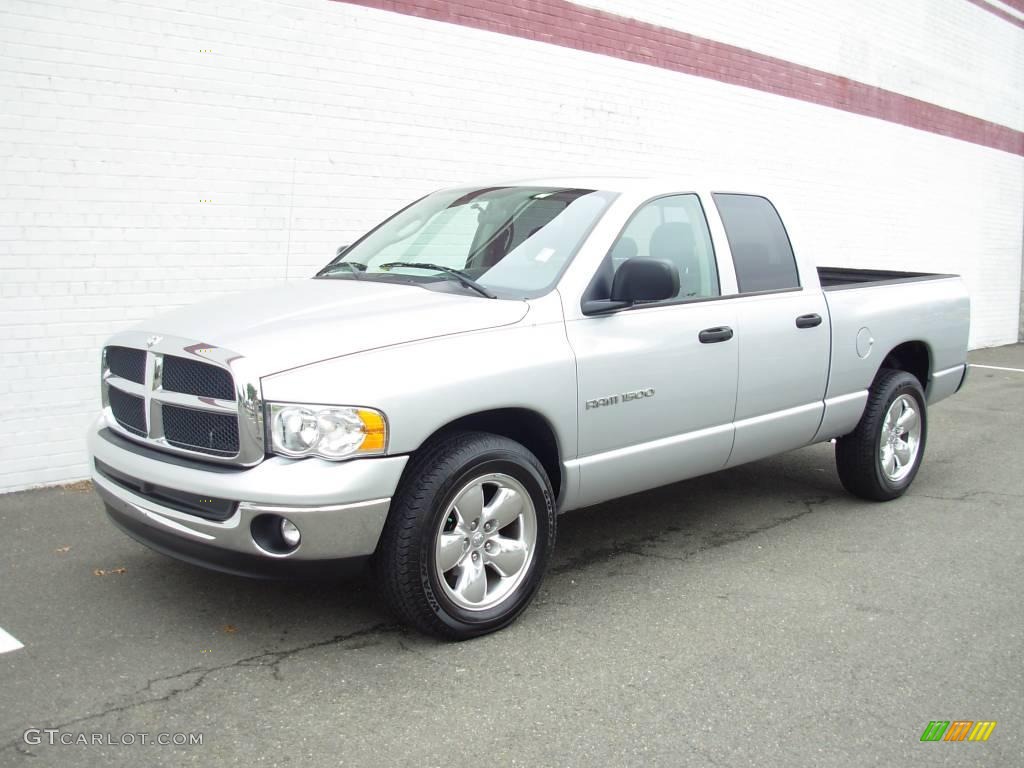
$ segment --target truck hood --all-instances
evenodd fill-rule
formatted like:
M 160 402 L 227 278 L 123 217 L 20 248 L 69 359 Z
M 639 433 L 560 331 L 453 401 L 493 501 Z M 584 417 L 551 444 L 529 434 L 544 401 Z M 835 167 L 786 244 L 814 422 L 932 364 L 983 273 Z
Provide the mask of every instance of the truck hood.
M 411 285 L 344 279 L 310 279 L 243 293 L 223 296 L 148 319 L 136 328 L 147 333 L 190 338 L 211 346 L 223 347 L 250 359 L 260 377 L 336 357 L 387 346 L 517 323 L 530 310 L 526 301 L 494 299 L 441 292 Z

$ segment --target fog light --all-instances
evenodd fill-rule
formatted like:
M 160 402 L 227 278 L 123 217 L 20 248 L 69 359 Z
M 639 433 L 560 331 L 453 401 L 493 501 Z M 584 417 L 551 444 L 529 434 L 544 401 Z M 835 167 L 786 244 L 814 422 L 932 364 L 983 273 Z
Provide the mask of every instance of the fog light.
M 288 518 L 282 518 L 280 524 L 280 530 L 281 536 L 285 544 L 290 548 L 294 549 L 300 542 L 301 535 L 299 529 Z

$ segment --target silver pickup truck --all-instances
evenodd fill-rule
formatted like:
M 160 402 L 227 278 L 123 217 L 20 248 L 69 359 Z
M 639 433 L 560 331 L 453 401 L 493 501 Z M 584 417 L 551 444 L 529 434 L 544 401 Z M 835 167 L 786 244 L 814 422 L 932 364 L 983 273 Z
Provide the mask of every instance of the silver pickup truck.
M 405 622 L 442 637 L 465 638 L 500 629 L 522 612 L 536 592 L 555 544 L 556 514 L 835 438 L 839 480 L 851 492 L 868 500 L 891 500 L 906 491 L 921 464 L 927 433 L 927 407 L 958 391 L 965 380 L 970 301 L 957 276 L 817 267 L 795 253 L 775 206 L 763 196 L 690 187 L 671 180 L 572 178 L 445 189 L 413 202 L 338 254 L 315 278 L 211 301 L 153 318 L 110 339 L 102 352 L 102 413 L 89 432 L 93 480 L 115 525 L 157 551 L 211 568 L 247 575 L 296 575 L 369 565 L 388 605 Z

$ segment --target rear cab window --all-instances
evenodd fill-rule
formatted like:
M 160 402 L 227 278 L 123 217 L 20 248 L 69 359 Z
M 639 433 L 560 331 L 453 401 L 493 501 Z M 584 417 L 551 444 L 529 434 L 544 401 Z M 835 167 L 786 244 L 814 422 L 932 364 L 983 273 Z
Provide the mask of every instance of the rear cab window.
M 800 281 L 794 253 L 783 223 L 773 204 L 766 198 L 753 195 L 725 193 L 713 193 L 713 198 L 722 220 L 734 262 L 739 292 L 744 293 L 799 289 Z

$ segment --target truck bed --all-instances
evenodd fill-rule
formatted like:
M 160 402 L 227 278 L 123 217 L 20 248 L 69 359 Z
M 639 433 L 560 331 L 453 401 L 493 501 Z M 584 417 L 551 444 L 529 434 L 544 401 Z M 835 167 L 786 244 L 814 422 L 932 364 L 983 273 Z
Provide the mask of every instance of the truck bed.
M 885 284 L 892 284 L 949 278 L 955 276 L 947 274 L 910 272 L 870 269 L 861 269 L 834 267 L 817 267 L 821 288 L 826 291 L 834 291 Z

